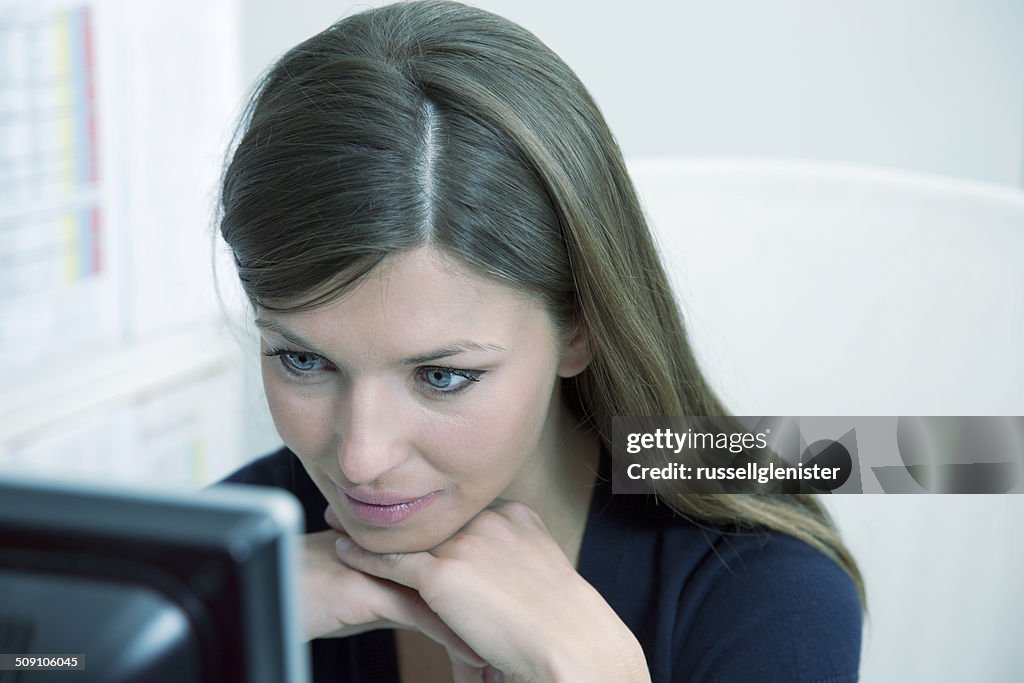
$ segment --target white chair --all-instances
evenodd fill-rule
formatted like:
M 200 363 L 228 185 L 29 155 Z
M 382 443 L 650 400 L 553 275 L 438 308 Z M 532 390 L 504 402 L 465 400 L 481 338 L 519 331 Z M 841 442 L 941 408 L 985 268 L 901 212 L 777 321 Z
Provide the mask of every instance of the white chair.
M 663 159 L 629 164 L 679 294 L 695 352 L 730 411 L 742 415 L 1024 415 L 1024 191 L 874 168 L 760 160 Z M 866 623 L 862 681 L 1018 681 L 1024 668 L 1024 581 L 1024 496 L 924 496 L 864 495 L 825 497 L 865 575 L 871 615 Z
M 762 161 L 655 160 L 632 163 L 632 170 L 681 295 L 696 350 L 729 406 L 738 414 L 957 415 L 1024 415 L 1024 191 L 870 168 Z

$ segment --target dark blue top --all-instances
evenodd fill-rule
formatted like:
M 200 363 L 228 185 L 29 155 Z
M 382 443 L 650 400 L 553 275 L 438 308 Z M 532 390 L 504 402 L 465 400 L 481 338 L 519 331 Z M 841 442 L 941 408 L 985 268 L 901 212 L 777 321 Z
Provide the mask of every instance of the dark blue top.
M 600 593 L 639 640 L 645 652 L 653 683 L 741 682 L 778 683 L 848 683 L 858 680 L 862 619 L 856 590 L 851 579 L 837 564 L 803 542 L 779 533 L 699 526 L 675 514 L 652 496 L 611 494 L 609 459 L 602 453 L 601 470 L 592 500 L 577 570 Z M 310 658 L 314 683 L 399 683 L 395 643 L 392 630 L 377 630 L 342 639 L 318 639 L 311 642 Z M 327 503 L 292 452 L 284 449 L 258 460 L 231 475 L 226 481 L 283 488 L 295 494 L 304 509 L 307 533 L 328 529 L 322 517 Z

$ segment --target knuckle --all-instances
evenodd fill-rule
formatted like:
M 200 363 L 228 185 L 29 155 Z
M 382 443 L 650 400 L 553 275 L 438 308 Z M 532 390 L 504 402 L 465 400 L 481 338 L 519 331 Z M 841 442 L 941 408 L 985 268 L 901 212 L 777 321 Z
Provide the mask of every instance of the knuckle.
M 391 568 L 398 566 L 405 557 L 405 553 L 387 553 L 379 556 L 384 565 Z
M 436 584 L 432 582 L 426 582 L 420 589 L 420 596 L 431 612 L 435 612 L 443 611 L 442 603 L 444 592 L 438 588 Z
M 426 573 L 419 588 L 419 594 L 426 604 L 434 608 L 443 597 L 450 593 L 450 589 L 459 587 L 466 579 L 464 568 L 465 563 L 452 559 L 439 559 L 430 571 Z
M 521 522 L 536 524 L 541 523 L 541 519 L 538 513 L 532 508 L 522 502 L 514 501 L 507 504 L 504 509 L 509 518 Z
M 464 533 L 452 538 L 450 544 L 451 557 L 467 556 L 471 557 L 482 553 L 485 549 L 487 540 L 484 536 L 471 533 Z
M 485 532 L 495 532 L 507 526 L 508 521 L 502 513 L 488 508 L 477 515 L 475 526 L 479 530 Z

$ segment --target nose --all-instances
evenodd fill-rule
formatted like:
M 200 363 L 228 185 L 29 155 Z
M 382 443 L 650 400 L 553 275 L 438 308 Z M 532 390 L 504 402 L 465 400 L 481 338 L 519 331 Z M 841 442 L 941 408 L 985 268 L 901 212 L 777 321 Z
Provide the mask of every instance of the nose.
M 351 485 L 362 485 L 383 478 L 404 460 L 401 434 L 402 419 L 395 411 L 396 399 L 386 387 L 367 379 L 350 384 L 347 400 L 342 401 L 341 412 L 337 421 L 337 456 L 343 476 Z

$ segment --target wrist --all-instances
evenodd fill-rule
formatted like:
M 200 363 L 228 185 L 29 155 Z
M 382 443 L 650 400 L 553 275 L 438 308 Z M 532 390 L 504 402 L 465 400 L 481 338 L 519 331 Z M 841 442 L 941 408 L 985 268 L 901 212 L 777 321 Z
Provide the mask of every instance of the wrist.
M 590 641 L 587 647 L 577 652 L 555 652 L 542 664 L 542 674 L 538 680 L 553 683 L 599 683 L 605 681 L 609 683 L 650 683 L 651 679 L 645 656 L 642 647 L 631 632 L 622 624 L 620 636 L 611 641 L 606 637 Z

